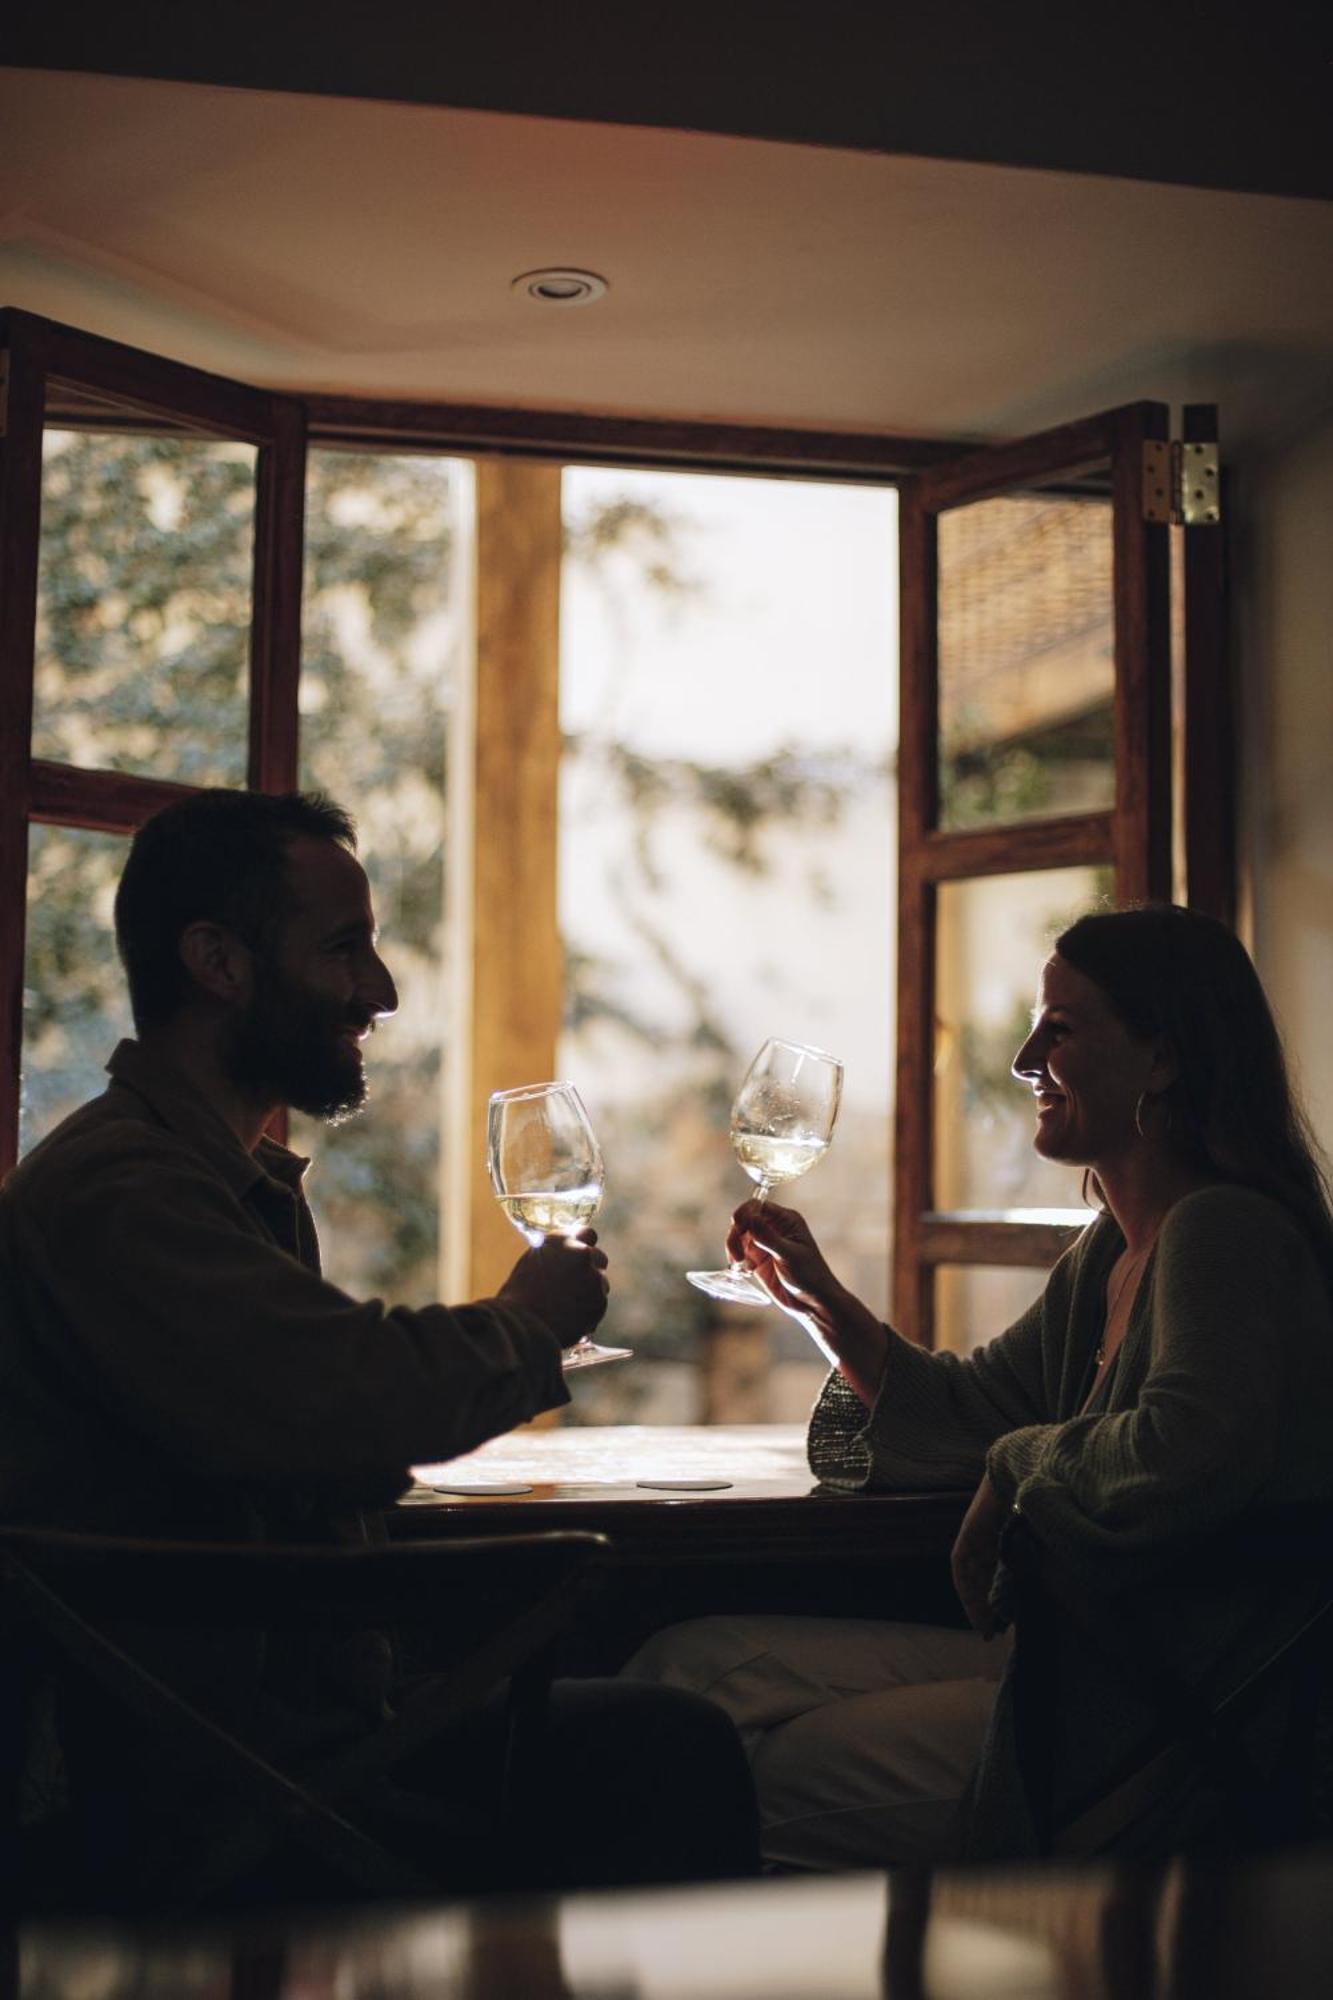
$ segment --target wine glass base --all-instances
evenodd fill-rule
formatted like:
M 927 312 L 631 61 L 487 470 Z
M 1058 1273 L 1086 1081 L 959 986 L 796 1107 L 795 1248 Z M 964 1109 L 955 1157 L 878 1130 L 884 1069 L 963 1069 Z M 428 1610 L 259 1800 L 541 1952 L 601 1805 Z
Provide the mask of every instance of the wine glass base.
M 685 1274 L 690 1283 L 713 1298 L 730 1303 L 767 1306 L 773 1303 L 769 1295 L 751 1273 L 743 1269 L 738 1271 L 729 1269 L 717 1271 L 690 1271 Z
M 562 1357 L 562 1371 L 566 1372 L 632 1357 L 633 1352 L 630 1348 L 602 1346 L 585 1337 L 566 1350 Z

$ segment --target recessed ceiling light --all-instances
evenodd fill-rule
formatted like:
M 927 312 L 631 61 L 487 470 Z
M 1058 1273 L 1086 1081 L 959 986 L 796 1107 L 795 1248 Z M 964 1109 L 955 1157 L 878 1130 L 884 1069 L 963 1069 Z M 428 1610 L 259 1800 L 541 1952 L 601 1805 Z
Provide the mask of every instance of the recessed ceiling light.
M 549 267 L 524 273 L 511 280 L 511 288 L 543 304 L 561 306 L 571 306 L 589 303 L 603 296 L 608 291 L 608 283 L 603 277 L 589 271 L 565 267 Z

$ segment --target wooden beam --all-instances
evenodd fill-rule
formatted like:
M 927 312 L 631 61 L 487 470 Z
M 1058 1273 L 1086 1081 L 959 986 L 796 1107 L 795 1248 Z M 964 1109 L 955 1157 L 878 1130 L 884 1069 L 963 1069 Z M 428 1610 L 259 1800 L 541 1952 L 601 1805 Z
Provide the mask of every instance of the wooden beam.
M 1237 874 L 1236 858 L 1235 703 L 1227 641 L 1224 514 L 1222 522 L 1183 528 L 1184 713 L 1183 806 L 1186 897 L 1190 906 L 1234 927 L 1236 916 Z M 1184 444 L 1218 442 L 1218 413 L 1215 404 L 1185 406 L 1182 428 Z
M 972 880 L 983 876 L 1084 865 L 1098 865 L 1110 860 L 1113 850 L 1113 821 L 1110 812 L 1096 812 L 946 832 L 935 830 L 922 836 L 907 865 L 926 881 Z
M 921 1219 L 921 1255 L 929 1265 L 970 1265 L 1048 1268 L 1078 1237 L 1086 1225 L 1081 1218 L 1066 1222 L 1021 1220 L 1013 1214 L 979 1212 L 930 1212 Z
M 936 516 L 921 501 L 918 481 L 905 488 L 900 505 L 900 728 L 898 773 L 899 871 L 894 1221 L 892 1291 L 892 1320 L 901 1333 L 928 1346 L 933 1343 L 934 1288 L 920 1250 L 920 1220 L 933 1204 L 933 1059 L 934 1053 L 936 893 L 919 862 L 938 813 L 937 554 Z
M 8 316 L 0 382 L 0 1178 L 17 1158 L 28 851 L 28 833 L 34 646 L 41 488 L 44 357 L 40 330 L 18 316 Z
M 274 399 L 275 438 L 259 448 L 257 467 L 252 622 L 251 626 L 248 783 L 252 789 L 275 794 L 294 790 L 298 782 L 299 734 L 298 685 L 300 669 L 306 455 L 304 411 L 296 400 Z
M 1116 893 L 1123 903 L 1171 897 L 1171 725 L 1170 702 L 1169 538 L 1166 523 L 1145 520 L 1142 499 L 1144 442 L 1167 439 L 1170 413 L 1164 404 L 1139 404 L 1119 411 L 1113 468 L 1116 697 L 1115 702 L 1116 803 L 1115 816 Z
M 198 787 L 127 773 L 59 764 L 35 759 L 31 765 L 30 816 L 35 821 L 106 833 L 132 835 L 148 817 L 177 800 L 191 795 Z
M 44 346 L 51 385 L 46 421 L 55 426 L 60 420 L 63 400 L 79 412 L 82 427 L 102 428 L 102 417 L 129 419 L 139 415 L 180 430 L 262 444 L 274 435 L 276 410 L 288 399 L 61 323 L 9 307 L 3 315 L 13 335 L 38 334 Z
M 316 394 L 305 399 L 312 443 L 381 449 L 500 453 L 509 451 L 581 462 L 654 465 L 678 463 L 715 470 L 879 483 L 953 457 L 971 447 L 963 443 L 890 434 L 811 430 L 795 428 Z
M 489 1296 L 512 1265 L 522 1245 L 498 1207 L 485 1170 L 486 1112 L 491 1091 L 553 1077 L 563 1000 L 563 967 L 556 908 L 558 746 L 559 604 L 562 533 L 560 471 L 556 466 L 506 459 L 483 459 L 477 464 L 476 511 L 477 572 L 470 981 L 471 1056 L 465 1134 L 471 1214 L 465 1296 Z

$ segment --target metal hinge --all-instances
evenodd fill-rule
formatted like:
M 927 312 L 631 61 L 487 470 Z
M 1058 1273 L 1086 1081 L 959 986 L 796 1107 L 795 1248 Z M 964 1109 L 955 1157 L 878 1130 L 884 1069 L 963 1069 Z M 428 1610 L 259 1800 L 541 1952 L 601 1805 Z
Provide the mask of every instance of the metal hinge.
M 1144 444 L 1143 481 L 1143 511 L 1145 520 L 1187 526 L 1217 525 L 1221 518 L 1218 444 L 1151 440 Z

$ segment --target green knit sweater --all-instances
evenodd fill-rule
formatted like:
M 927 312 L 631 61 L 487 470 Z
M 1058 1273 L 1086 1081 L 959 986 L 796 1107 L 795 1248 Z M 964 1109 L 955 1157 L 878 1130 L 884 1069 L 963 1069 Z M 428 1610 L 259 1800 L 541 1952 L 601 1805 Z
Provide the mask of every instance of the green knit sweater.
M 1192 1193 L 1169 1211 L 1147 1265 L 1120 1353 L 1090 1406 L 1084 1409 L 1104 1321 L 1107 1274 L 1125 1244 L 1112 1218 L 1098 1218 L 1055 1266 L 1040 1297 L 1008 1331 L 967 1358 L 926 1351 L 894 1334 L 877 1402 L 869 1413 L 840 1375 L 830 1376 L 811 1419 L 811 1468 L 827 1483 L 858 1488 L 933 1488 L 976 1485 L 985 1469 L 1003 1497 L 1016 1505 L 1052 1556 L 1094 1589 L 1130 1593 L 1136 1626 L 1162 1663 L 1191 1678 L 1226 1682 L 1252 1662 L 1235 1655 L 1242 1636 L 1250 1651 L 1263 1580 L 1240 1577 L 1222 1595 L 1154 1586 L 1189 1544 L 1254 1508 L 1333 1496 L 1333 1311 L 1324 1277 L 1302 1232 L 1282 1207 L 1251 1189 L 1219 1185 Z M 1105 1666 L 1085 1659 L 1070 1684 L 1058 1765 L 1064 1806 L 1095 1795 L 1146 1721 Z M 970 1842 L 973 1852 L 1023 1853 L 1032 1838 L 1021 1803 L 1007 1703 L 1002 1699 L 977 1788 L 986 1829 Z

